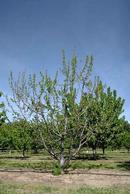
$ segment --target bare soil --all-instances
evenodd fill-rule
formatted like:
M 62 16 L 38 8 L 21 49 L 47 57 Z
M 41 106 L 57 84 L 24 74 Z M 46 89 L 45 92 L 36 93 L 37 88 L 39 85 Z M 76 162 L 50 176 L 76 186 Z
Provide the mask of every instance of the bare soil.
M 59 176 L 55 176 L 50 173 L 45 173 L 26 171 L 27 172 L 19 171 L 0 171 L 0 182 L 28 183 L 34 184 L 37 183 L 42 184 L 50 186 L 63 187 L 68 187 L 83 186 L 94 186 L 98 187 L 115 186 L 126 186 L 130 187 L 130 171 L 126 171 L 108 170 L 96 170 L 92 169 L 94 170 L 77 170 L 73 171 L 69 174 L 64 174 Z

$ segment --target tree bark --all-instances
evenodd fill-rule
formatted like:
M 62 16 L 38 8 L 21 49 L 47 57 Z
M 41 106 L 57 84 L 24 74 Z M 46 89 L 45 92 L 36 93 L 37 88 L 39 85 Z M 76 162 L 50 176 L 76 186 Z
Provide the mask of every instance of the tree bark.
M 93 148 L 93 159 L 96 160 L 96 148 Z
M 25 158 L 25 148 L 24 150 L 23 148 L 22 153 L 23 158 Z
M 64 135 L 62 135 L 61 142 L 61 148 L 60 161 L 60 166 L 62 170 L 63 170 L 65 166 L 65 162 L 64 151 Z
M 60 161 L 60 165 L 61 169 L 64 169 L 65 165 L 65 159 L 63 155 L 61 155 Z
M 105 146 L 103 145 L 102 147 L 103 155 L 105 155 Z

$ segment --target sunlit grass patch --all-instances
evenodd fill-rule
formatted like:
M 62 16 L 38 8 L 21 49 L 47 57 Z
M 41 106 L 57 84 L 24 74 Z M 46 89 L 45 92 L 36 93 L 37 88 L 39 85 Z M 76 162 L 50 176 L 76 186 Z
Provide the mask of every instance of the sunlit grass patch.
M 75 184 L 75 188 L 68 188 L 49 186 L 44 185 L 40 184 L 26 184 L 8 183 L 0 183 L 0 194 L 130 194 L 130 188 L 123 187 L 125 188 L 117 187 L 106 187 L 102 188 L 90 187 L 85 186 L 81 187 L 79 187 L 76 185 Z
M 50 193 L 50 194 L 55 193 L 59 190 L 58 189 L 54 187 L 44 185 L 40 184 L 25 184 L 9 183 L 0 183 L 0 194 L 46 194 Z

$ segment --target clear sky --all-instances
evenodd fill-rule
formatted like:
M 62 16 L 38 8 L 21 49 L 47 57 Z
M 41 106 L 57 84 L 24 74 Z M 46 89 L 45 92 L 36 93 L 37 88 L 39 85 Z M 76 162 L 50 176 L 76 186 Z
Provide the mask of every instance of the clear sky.
M 51 74 L 61 65 L 61 50 L 65 49 L 68 59 L 75 50 L 79 58 L 83 58 L 84 56 L 92 54 L 94 57 L 94 72 L 99 75 L 106 84 L 117 90 L 118 94 L 126 100 L 125 105 L 125 116 L 130 122 L 130 0 L 0 0 L 0 90 L 4 91 L 6 94 L 10 94 L 8 83 L 8 79 L 9 71 L 12 70 L 15 74 L 20 71 L 35 72 L 39 72 L 42 68 L 47 69 Z

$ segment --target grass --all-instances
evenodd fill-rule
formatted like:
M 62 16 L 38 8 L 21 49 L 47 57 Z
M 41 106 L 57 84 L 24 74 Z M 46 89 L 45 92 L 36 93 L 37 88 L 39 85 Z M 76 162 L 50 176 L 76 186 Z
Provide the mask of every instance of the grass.
M 101 154 L 97 160 L 91 160 L 88 158 L 87 157 L 91 154 L 89 153 L 86 154 L 84 150 L 82 153 L 82 155 L 86 156 L 82 159 L 72 160 L 70 167 L 72 169 L 98 169 L 96 168 L 103 169 L 115 169 L 126 170 L 130 170 L 130 153 L 126 152 L 123 150 L 119 151 L 107 151 L 107 152 L 104 158 Z M 21 158 L 19 153 L 16 152 L 12 153 L 2 152 L 1 154 L 0 152 L 0 169 L 10 169 L 8 170 L 15 169 L 25 169 L 46 170 L 50 170 L 54 169 L 57 163 L 57 162 L 53 160 L 45 153 L 46 152 L 35 155 L 31 155 L 25 159 Z
M 130 194 L 130 189 L 124 188 L 125 189 L 121 188 L 120 189 L 118 188 L 98 188 L 86 187 L 82 187 L 76 190 L 69 191 L 67 194 Z
M 9 184 L 5 183 L 0 183 L 0 194 L 41 194 L 54 193 L 58 190 L 57 189 L 49 186 L 46 186 L 38 184 L 25 184 L 7 183 Z
M 9 170 L 18 169 L 31 169 L 46 170 L 51 170 L 53 168 L 54 164 L 54 162 L 52 161 L 33 161 L 29 160 L 31 161 L 21 160 L 11 160 L 11 161 L 8 159 L 0 161 L 0 168 L 5 169 L 11 169 Z
M 126 188 L 113 187 L 105 188 L 87 187 L 77 187 L 72 189 L 68 188 L 58 188 L 49 186 L 45 186 L 41 184 L 20 184 L 4 183 L 0 183 L 0 194 L 130 194 L 130 188 Z
M 8 182 L 4 181 L 6 182 L 0 182 L 0 194 L 130 194 L 130 186 L 129 188 L 125 187 L 107 187 L 101 188 L 89 187 L 83 186 L 85 187 L 80 187 L 76 185 L 72 188 L 66 188 L 58 187 L 58 188 L 37 183 L 32 184 L 30 183 L 28 184 Z M 51 160 L 49 156 L 45 152 L 38 154 L 28 155 L 27 159 L 23 159 L 19 153 L 15 152 L 11 153 L 12 154 L 5 152 L 1 152 L 0 155 L 0 169 L 6 169 L 10 170 L 13 169 L 15 170 L 20 169 L 24 170 L 29 169 L 48 170 L 52 170 L 53 168 L 54 174 L 59 174 L 59 170 L 57 167 L 57 162 L 53 160 Z M 117 151 L 107 151 L 105 157 L 102 157 L 101 153 L 99 158 L 96 160 L 90 160 L 91 157 L 87 157 L 91 155 L 90 151 L 87 155 L 85 149 L 82 153 L 84 159 L 80 159 L 74 160 L 71 161 L 70 169 L 113 169 L 126 170 L 130 170 L 130 153 L 127 152 L 123 150 Z
M 83 158 L 84 159 L 76 160 L 72 161 L 71 164 L 71 168 L 74 169 L 113 169 L 126 170 L 130 170 L 130 153 L 124 150 L 109 151 L 109 149 L 106 153 L 105 156 L 101 155 L 100 150 L 98 152 L 97 160 L 92 160 L 91 154 L 90 153 L 86 154 L 86 160 L 84 155 Z M 82 156 L 84 153 L 83 151 Z

